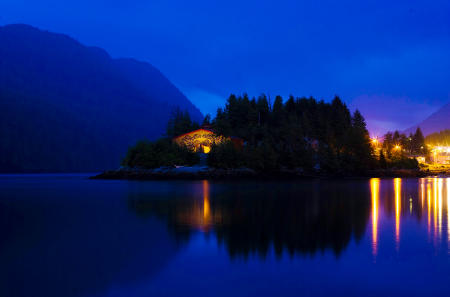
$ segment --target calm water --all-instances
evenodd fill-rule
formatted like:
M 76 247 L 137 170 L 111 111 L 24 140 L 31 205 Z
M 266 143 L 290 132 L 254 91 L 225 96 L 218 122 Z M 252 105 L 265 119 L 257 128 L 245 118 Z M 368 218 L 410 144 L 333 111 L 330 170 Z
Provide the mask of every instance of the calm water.
M 81 175 L 0 176 L 0 296 L 313 296 L 450 296 L 450 179 L 378 179 L 350 181 L 242 182 L 174 181 L 166 182 L 92 181 Z

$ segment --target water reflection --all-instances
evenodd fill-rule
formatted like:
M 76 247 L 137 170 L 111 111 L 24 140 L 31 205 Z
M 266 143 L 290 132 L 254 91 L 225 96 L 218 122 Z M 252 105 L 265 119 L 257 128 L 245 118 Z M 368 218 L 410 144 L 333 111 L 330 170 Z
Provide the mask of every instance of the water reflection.
M 211 214 L 209 199 L 209 185 L 208 181 L 204 180 L 203 183 L 203 226 L 207 227 L 210 226 L 211 221 L 211 217 L 210 212 Z
M 401 202 L 401 179 L 399 178 L 395 178 L 394 181 L 395 204 L 395 237 L 396 247 L 397 251 L 399 249 L 400 231 L 400 222 Z
M 203 181 L 186 193 L 169 199 L 152 195 L 129 195 L 130 207 L 138 213 L 157 216 L 165 220 L 176 238 L 180 240 L 189 240 L 193 232 L 201 232 L 214 235 L 218 243 L 224 245 L 232 257 L 240 255 L 245 257 L 254 253 L 265 256 L 271 248 L 280 256 L 285 252 L 291 255 L 298 254 L 314 254 L 318 251 L 332 250 L 338 256 L 353 238 L 357 243 L 364 235 L 367 224 L 371 218 L 371 236 L 372 254 L 377 257 L 380 247 L 388 243 L 381 241 L 379 237 L 392 231 L 395 251 L 400 252 L 405 221 L 411 217 L 419 222 L 426 217 L 426 225 L 429 241 L 437 245 L 442 241 L 443 234 L 447 233 L 447 241 L 450 246 L 450 179 L 434 178 L 404 180 L 400 178 L 384 179 L 372 178 L 369 182 L 369 187 L 363 182 L 352 183 L 336 182 L 275 183 L 269 187 L 263 183 L 221 185 Z
M 450 233 L 450 179 L 430 178 L 421 179 L 311 180 L 288 182 L 253 182 L 161 181 L 145 182 L 88 180 L 83 178 L 19 177 L 0 179 L 0 296 L 196 296 L 200 292 L 212 292 L 216 295 L 277 296 L 313 295 L 328 296 L 341 292 L 350 296 L 382 296 L 389 292 L 398 296 L 448 296 Z
M 446 193 L 447 199 L 447 210 L 446 208 L 447 214 L 447 240 L 449 244 L 450 242 L 450 209 L 449 211 L 450 205 L 450 178 L 447 178 L 446 181 L 447 195 Z
M 426 178 L 418 180 L 418 188 L 413 187 L 417 180 L 409 180 L 409 186 L 403 192 L 402 185 L 405 182 L 399 178 L 393 179 L 393 186 L 390 186 L 386 179 L 385 183 L 376 178 L 371 179 L 370 183 L 372 202 L 372 252 L 376 257 L 379 247 L 379 221 L 388 221 L 392 210 L 389 206 L 389 201 L 393 200 L 394 210 L 394 227 L 395 247 L 397 251 L 400 249 L 402 222 L 410 216 L 415 217 L 420 223 L 422 217 L 426 216 L 426 228 L 428 236 L 428 240 L 437 246 L 442 242 L 444 232 L 447 232 L 447 247 L 450 247 L 450 178 L 444 178 Z M 402 212 L 402 206 L 406 201 L 409 205 L 409 213 Z M 393 187 L 393 196 L 391 193 Z
M 379 186 L 380 180 L 377 178 L 372 178 L 370 182 L 371 186 L 372 204 L 372 241 L 373 253 L 376 257 L 377 253 L 377 241 L 378 221 L 379 199 Z
M 269 187 L 265 183 L 242 184 L 228 184 L 222 187 L 220 183 L 211 185 L 208 181 L 204 181 L 185 196 L 177 196 L 166 199 L 152 195 L 130 195 L 130 208 L 141 214 L 154 215 L 166 220 L 170 229 L 179 240 L 188 240 L 193 232 L 213 233 L 219 244 L 224 244 L 230 256 L 245 256 L 255 253 L 265 257 L 270 249 L 280 256 L 285 252 L 291 255 L 297 254 L 314 254 L 318 251 L 331 250 L 338 256 L 353 238 L 358 242 L 364 234 L 370 214 L 370 202 L 369 189 L 363 184 L 352 188 L 341 182 L 311 182 L 298 184 L 290 183 L 275 183 Z
M 126 286 L 142 279 L 149 280 L 167 266 L 178 253 L 178 247 L 173 237 L 168 233 L 164 224 L 155 219 L 140 220 L 134 213 L 130 213 L 123 202 L 128 190 L 120 184 L 94 183 L 85 179 L 73 177 L 64 177 L 57 179 L 50 177 L 31 178 L 18 176 L 13 178 L 0 178 L 0 296 L 26 297 L 31 296 L 55 297 L 96 296 L 111 296 L 105 293 L 112 286 Z

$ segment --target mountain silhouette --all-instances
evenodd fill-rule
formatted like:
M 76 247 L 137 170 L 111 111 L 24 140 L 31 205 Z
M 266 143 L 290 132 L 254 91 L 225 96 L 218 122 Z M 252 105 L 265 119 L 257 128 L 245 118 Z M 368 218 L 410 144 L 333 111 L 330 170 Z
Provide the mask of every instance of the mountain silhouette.
M 416 132 L 417 127 L 420 127 L 424 135 L 428 135 L 432 133 L 441 131 L 446 129 L 450 129 L 450 102 L 442 107 L 423 121 L 418 124 L 413 126 L 405 131 L 407 134 Z
M 96 171 L 118 167 L 121 159 L 130 145 L 143 138 L 155 139 L 165 133 L 165 126 L 171 114 L 176 107 L 188 111 L 193 119 L 200 122 L 202 114 L 161 72 L 150 64 L 130 59 L 112 59 L 104 50 L 94 47 L 88 47 L 65 35 L 48 32 L 26 25 L 7 25 L 0 28 L 0 172 L 69 172 Z

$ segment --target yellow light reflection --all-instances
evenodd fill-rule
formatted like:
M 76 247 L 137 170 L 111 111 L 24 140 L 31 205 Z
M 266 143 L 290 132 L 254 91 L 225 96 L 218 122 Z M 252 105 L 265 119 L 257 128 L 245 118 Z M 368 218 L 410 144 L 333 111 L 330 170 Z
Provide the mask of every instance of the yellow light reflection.
M 447 240 L 449 244 L 450 242 L 450 209 L 449 211 L 450 203 L 450 178 L 448 178 L 446 179 L 447 197 Z
M 428 235 L 430 239 L 431 227 L 431 192 L 431 188 L 430 183 L 427 183 L 427 207 L 428 223 L 427 228 L 428 226 Z
M 377 253 L 377 234 L 378 222 L 379 200 L 379 186 L 380 180 L 377 178 L 373 178 L 370 180 L 372 199 L 372 242 L 373 254 L 376 255 Z
M 207 180 L 204 180 L 203 183 L 203 225 L 205 226 L 209 225 L 209 224 L 211 220 L 211 213 L 209 197 L 209 184 Z
M 438 226 L 439 238 L 441 238 L 442 234 L 442 206 L 443 186 L 443 182 L 442 178 L 439 178 L 438 181 Z
M 437 194 L 438 193 L 437 188 L 437 180 L 438 179 L 434 178 L 433 183 L 433 220 L 434 230 L 433 235 L 434 233 L 434 238 L 432 239 L 436 239 L 437 233 Z
M 394 184 L 395 204 L 395 234 L 396 246 L 397 250 L 399 248 L 400 232 L 400 223 L 401 203 L 401 178 L 395 178 L 394 180 Z
M 424 201 L 424 196 L 425 195 L 424 191 L 425 193 L 424 188 L 424 181 L 422 178 L 421 181 L 420 189 L 421 195 L 421 210 L 423 213 Z

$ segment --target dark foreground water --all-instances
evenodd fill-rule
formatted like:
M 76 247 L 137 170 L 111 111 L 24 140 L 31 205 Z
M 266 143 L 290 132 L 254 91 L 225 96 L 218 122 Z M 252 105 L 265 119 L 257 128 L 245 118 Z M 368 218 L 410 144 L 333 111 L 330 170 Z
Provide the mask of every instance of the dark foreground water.
M 0 176 L 0 296 L 225 296 L 450 296 L 450 179 L 378 179 L 350 181 L 251 182 L 166 181 L 160 182 L 111 181 L 89 180 L 83 175 Z

